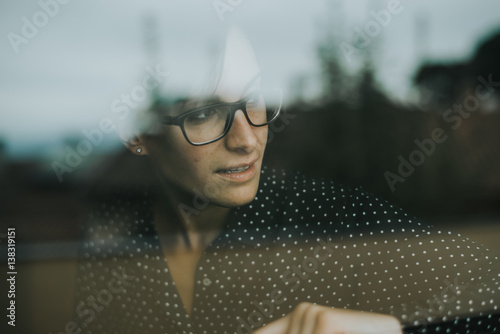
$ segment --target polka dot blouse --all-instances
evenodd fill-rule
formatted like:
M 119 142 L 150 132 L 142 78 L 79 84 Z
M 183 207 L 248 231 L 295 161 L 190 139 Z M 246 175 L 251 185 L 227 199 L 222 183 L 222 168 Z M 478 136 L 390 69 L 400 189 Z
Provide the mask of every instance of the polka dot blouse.
M 223 230 L 203 254 L 196 267 L 192 315 L 186 312 L 171 275 L 153 224 L 153 195 L 147 190 L 123 192 L 101 201 L 85 226 L 77 283 L 75 323 L 82 333 L 248 333 L 288 314 L 301 302 L 309 302 L 327 306 L 391 314 L 399 318 L 406 328 L 413 326 L 414 332 L 430 329 L 441 330 L 434 322 L 450 322 L 444 333 L 474 333 L 476 327 L 488 330 L 500 329 L 497 311 L 500 303 L 499 262 L 480 245 L 459 235 L 433 229 L 410 217 L 400 209 L 358 188 L 342 187 L 329 181 L 308 179 L 300 175 L 273 171 L 263 168 L 258 195 L 250 204 L 233 209 Z

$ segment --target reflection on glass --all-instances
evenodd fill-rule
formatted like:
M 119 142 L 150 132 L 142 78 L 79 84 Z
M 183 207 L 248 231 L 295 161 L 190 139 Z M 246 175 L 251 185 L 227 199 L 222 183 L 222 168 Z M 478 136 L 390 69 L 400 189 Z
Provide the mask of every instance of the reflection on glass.
M 496 4 L 453 4 L 453 13 L 434 3 L 336 1 L 320 4 L 209 2 L 196 7 L 179 4 L 108 4 L 96 11 L 92 4 L 59 5 L 50 1 L 31 8 L 16 3 L 6 7 L 1 26 L 5 36 L 13 32 L 28 40 L 1 56 L 3 96 L 2 100 L 0 158 L 0 259 L 8 264 L 7 230 L 16 230 L 16 329 L 26 333 L 184 333 L 267 333 L 343 331 L 485 333 L 498 331 L 498 194 L 500 189 L 498 143 L 499 36 L 495 26 L 485 23 L 479 35 L 472 37 L 472 22 L 498 22 Z M 30 24 L 39 31 L 30 39 L 22 34 Z M 43 13 L 57 13 L 42 27 Z M 1 332 L 10 333 L 14 327 L 3 321 Z M 4 292 L 12 286 L 4 280 Z

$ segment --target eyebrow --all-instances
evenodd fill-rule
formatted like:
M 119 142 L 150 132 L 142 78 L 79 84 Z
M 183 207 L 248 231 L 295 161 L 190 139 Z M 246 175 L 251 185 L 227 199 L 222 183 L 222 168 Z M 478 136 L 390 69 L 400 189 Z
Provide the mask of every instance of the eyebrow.
M 185 108 L 187 104 L 189 109 L 193 109 L 203 107 L 222 102 L 218 96 L 210 96 L 212 97 L 202 98 L 198 98 L 194 99 L 192 98 L 188 98 L 186 99 L 181 102 L 182 106 L 182 108 Z

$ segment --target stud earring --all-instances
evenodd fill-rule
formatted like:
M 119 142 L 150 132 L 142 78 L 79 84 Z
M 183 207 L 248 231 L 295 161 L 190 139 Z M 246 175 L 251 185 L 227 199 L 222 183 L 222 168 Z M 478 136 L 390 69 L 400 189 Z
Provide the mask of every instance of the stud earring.
M 137 153 L 140 154 L 141 154 L 143 150 L 142 149 L 141 147 L 138 147 L 136 150 Z

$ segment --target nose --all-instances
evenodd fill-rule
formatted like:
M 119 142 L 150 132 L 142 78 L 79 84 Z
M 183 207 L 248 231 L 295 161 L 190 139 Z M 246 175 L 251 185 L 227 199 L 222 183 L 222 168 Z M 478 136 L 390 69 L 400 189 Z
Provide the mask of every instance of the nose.
M 250 125 L 242 111 L 238 109 L 234 116 L 233 122 L 229 131 L 225 137 L 225 144 L 228 150 L 235 151 L 239 153 L 250 153 L 254 151 L 257 146 L 258 142 L 258 138 L 255 132 L 256 128 Z

